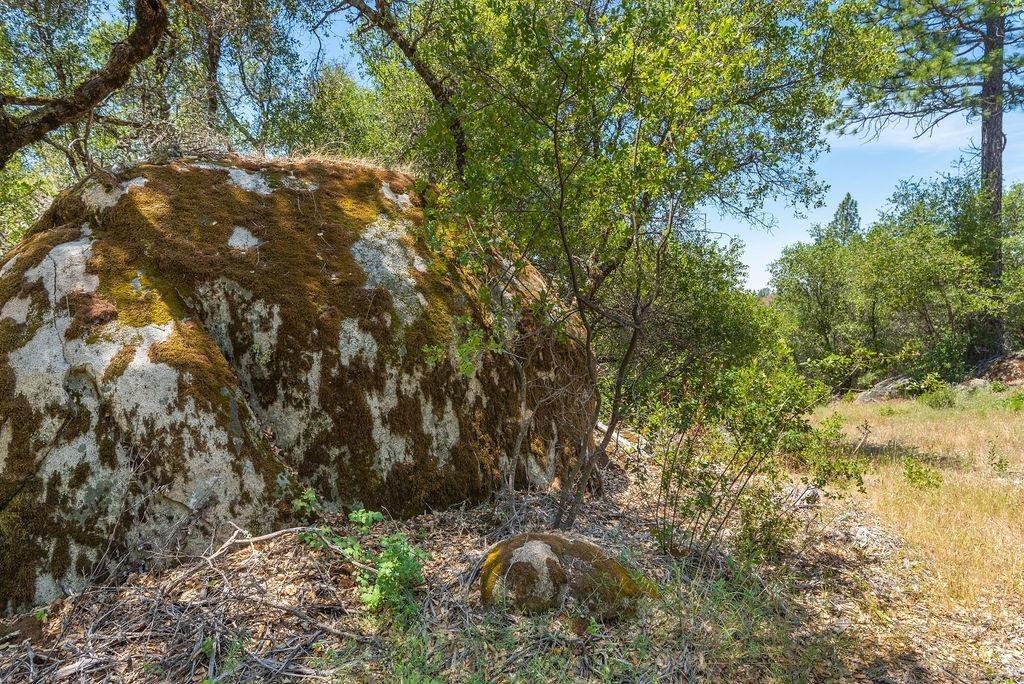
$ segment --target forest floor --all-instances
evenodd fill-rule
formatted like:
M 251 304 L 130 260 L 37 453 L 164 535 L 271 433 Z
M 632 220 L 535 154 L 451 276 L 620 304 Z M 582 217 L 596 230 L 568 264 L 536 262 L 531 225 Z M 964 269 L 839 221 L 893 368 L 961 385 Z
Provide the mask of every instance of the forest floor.
M 951 600 L 929 549 L 914 545 L 880 514 L 870 494 L 831 499 L 800 509 L 806 532 L 779 562 L 752 570 L 721 560 L 712 572 L 694 578 L 652 538 L 652 490 L 658 484 L 654 464 L 613 462 L 605 473 L 605 495 L 588 503 L 574 531 L 601 544 L 660 587 L 659 595 L 645 600 L 635 617 L 604 625 L 570 614 L 518 617 L 482 608 L 473 573 L 488 546 L 511 533 L 544 528 L 556 501 L 551 493 L 519 495 L 514 512 L 497 513 L 491 504 L 427 514 L 409 520 L 380 522 L 359 540 L 366 550 L 378 549 L 384 536 L 400 532 L 428 553 L 415 616 L 400 620 L 369 614 L 360 600 L 355 568 L 342 555 L 310 543 L 308 530 L 285 531 L 261 540 L 241 537 L 195 561 L 168 571 L 132 574 L 117 586 L 98 586 L 15 622 L 0 639 L 0 681 L 184 681 L 207 682 L 288 681 L 484 682 L 499 681 L 960 682 L 1024 682 L 1024 604 L 1021 593 L 979 593 L 968 602 Z M 327 519 L 340 534 L 359 534 L 342 519 Z

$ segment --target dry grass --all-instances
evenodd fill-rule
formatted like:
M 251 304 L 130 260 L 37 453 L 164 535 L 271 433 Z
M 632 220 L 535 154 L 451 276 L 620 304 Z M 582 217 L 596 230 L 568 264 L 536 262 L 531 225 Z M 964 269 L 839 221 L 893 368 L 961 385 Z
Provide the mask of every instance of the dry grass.
M 867 482 L 865 500 L 887 526 L 905 538 L 913 554 L 923 561 L 932 580 L 927 588 L 932 599 L 946 605 L 975 606 L 1020 596 L 1024 590 L 1024 415 L 1006 405 L 1009 394 L 983 391 L 959 397 L 955 408 L 934 409 L 913 400 L 897 400 L 876 404 L 836 403 L 819 411 L 818 418 L 836 412 L 843 416 L 850 438 L 860 441 L 862 424 L 870 428 L 864 450 L 876 460 Z M 911 482 L 903 468 L 908 459 L 924 464 L 942 476 L 941 485 L 933 489 Z
M 973 395 L 960 399 L 955 407 L 938 409 L 928 407 L 915 400 L 893 400 L 876 404 L 834 403 L 817 411 L 819 419 L 835 412 L 841 414 L 850 435 L 858 434 L 857 427 L 867 422 L 871 429 L 866 445 L 879 449 L 892 446 L 914 449 L 938 459 L 957 462 L 971 470 L 989 472 L 994 448 L 995 456 L 1007 459 L 1009 470 L 1024 475 L 1024 412 L 1013 410 L 1006 405 L 1012 393 L 977 392 Z
M 934 598 L 950 604 L 973 605 L 984 599 L 998 600 L 1002 597 L 1020 596 L 1024 589 L 1024 488 L 1017 484 L 981 477 L 975 474 L 944 471 L 940 488 L 923 490 L 908 483 L 901 467 L 891 464 L 879 467 L 867 481 L 867 500 L 885 524 L 903 537 L 922 558 L 933 579 L 929 588 Z

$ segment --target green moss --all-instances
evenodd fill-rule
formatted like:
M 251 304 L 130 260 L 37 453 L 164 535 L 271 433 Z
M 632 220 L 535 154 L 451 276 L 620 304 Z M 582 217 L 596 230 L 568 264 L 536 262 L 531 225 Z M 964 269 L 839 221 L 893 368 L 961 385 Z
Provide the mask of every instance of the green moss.
M 166 340 L 152 345 L 149 349 L 149 359 L 155 363 L 163 363 L 173 367 L 189 377 L 182 377 L 179 389 L 180 396 L 191 396 L 209 406 L 230 409 L 230 395 L 237 385 L 234 373 L 220 350 L 199 326 L 191 322 L 175 322 L 171 336 Z
M 102 378 L 102 382 L 106 383 L 114 381 L 122 375 L 133 359 L 137 351 L 137 346 L 128 344 L 120 348 L 111 360 L 104 372 Z

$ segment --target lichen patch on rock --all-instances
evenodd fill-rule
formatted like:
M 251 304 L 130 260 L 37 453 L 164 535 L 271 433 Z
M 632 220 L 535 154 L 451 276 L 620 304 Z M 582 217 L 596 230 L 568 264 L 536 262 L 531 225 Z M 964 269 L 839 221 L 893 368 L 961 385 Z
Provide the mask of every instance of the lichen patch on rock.
M 260 245 L 260 240 L 247 229 L 240 226 L 235 226 L 227 242 L 229 248 L 243 251 L 247 251 Z
M 575 603 L 574 608 L 605 619 L 614 619 L 630 613 L 644 592 L 624 566 L 591 542 L 552 533 L 524 533 L 506 539 L 492 547 L 485 556 L 480 576 L 482 602 L 486 605 L 498 605 L 515 612 L 532 614 L 561 608 L 567 602 Z
M 403 211 L 407 211 L 411 209 L 413 205 L 410 197 L 408 193 L 399 193 L 392 189 L 391 185 L 386 181 L 382 183 L 381 190 L 385 197 Z

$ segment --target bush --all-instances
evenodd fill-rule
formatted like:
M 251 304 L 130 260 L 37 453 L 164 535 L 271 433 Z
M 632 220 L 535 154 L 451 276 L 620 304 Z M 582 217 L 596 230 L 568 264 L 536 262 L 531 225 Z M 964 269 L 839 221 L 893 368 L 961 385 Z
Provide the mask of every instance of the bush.
M 742 367 L 724 372 L 704 395 L 714 400 L 666 402 L 648 405 L 646 435 L 663 467 L 656 509 L 657 524 L 656 537 L 666 551 L 701 563 L 704 554 L 724 538 L 723 530 L 735 530 L 733 549 L 744 561 L 760 562 L 778 554 L 792 535 L 795 508 L 789 471 L 793 466 L 804 473 L 802 486 L 813 487 L 860 485 L 865 464 L 848 453 L 838 419 L 814 428 L 809 424 L 805 412 L 829 394 L 824 385 L 806 382 L 797 372 L 794 365 L 776 356 L 765 355 Z
M 1018 391 L 1003 400 L 1003 405 L 1007 408 L 1013 411 L 1021 411 L 1024 407 L 1024 392 Z
M 929 373 L 914 385 L 914 389 L 918 394 L 918 400 L 925 405 L 936 409 L 953 407 L 956 403 L 956 395 L 952 387 L 943 381 L 937 373 Z
M 909 485 L 917 489 L 928 490 L 937 489 L 941 486 L 942 480 L 941 472 L 925 464 L 914 458 L 909 457 L 904 460 L 904 476 Z
M 385 518 L 377 511 L 355 510 L 348 514 L 358 536 L 340 536 L 327 526 L 303 534 L 303 540 L 314 548 L 334 550 L 341 553 L 356 564 L 355 577 L 360 588 L 359 595 L 364 605 L 370 612 L 386 612 L 399 619 L 411 618 L 417 611 L 417 604 L 413 596 L 413 589 L 423 582 L 422 568 L 427 556 L 423 550 L 410 543 L 402 533 L 381 537 L 379 544 L 381 551 L 376 554 L 364 548 L 363 542 L 374 525 Z
M 412 595 L 412 589 L 423 582 L 422 568 L 427 553 L 410 543 L 403 534 L 386 535 L 380 542 L 382 550 L 375 560 L 376 573 L 372 579 L 364 573 L 358 574 L 358 580 L 361 587 L 360 597 L 368 609 L 375 612 L 386 610 L 397 616 L 409 616 L 416 613 L 417 607 Z

